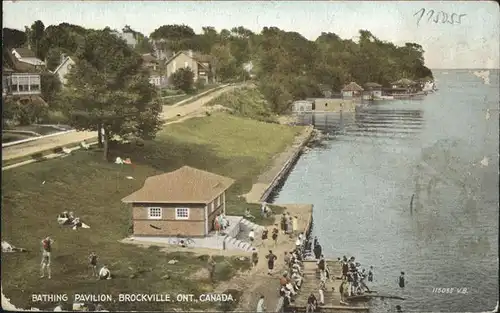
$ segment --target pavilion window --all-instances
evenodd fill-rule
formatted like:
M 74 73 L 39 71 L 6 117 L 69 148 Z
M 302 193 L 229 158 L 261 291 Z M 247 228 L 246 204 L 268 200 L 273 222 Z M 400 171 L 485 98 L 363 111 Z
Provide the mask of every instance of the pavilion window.
M 189 219 L 189 208 L 177 208 L 175 209 L 176 215 L 176 219 Z
M 161 219 L 162 217 L 162 208 L 158 207 L 152 207 L 148 208 L 148 218 L 151 219 Z

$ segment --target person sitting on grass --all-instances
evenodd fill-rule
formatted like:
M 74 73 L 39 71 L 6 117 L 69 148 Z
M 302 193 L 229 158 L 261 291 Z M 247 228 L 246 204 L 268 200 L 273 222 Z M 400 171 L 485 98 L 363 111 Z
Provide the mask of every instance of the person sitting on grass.
M 99 278 L 100 280 L 109 279 L 107 280 L 111 279 L 111 275 L 109 270 L 106 265 L 104 265 L 99 272 Z
M 244 217 L 247 219 L 255 219 L 255 218 L 251 213 L 249 208 L 248 207 L 245 211 L 245 213 Z

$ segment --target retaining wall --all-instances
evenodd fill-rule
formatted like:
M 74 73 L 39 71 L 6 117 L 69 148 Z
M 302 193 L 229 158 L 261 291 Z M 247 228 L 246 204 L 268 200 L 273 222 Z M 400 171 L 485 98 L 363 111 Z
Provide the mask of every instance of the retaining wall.
M 284 181 L 300 157 L 302 153 L 303 149 L 311 139 L 314 133 L 311 127 L 308 134 L 297 147 L 294 147 L 294 152 L 285 163 L 281 169 L 278 173 L 274 178 L 265 191 L 262 195 L 259 201 L 262 202 L 269 202 L 268 200 L 271 198 L 272 194 Z

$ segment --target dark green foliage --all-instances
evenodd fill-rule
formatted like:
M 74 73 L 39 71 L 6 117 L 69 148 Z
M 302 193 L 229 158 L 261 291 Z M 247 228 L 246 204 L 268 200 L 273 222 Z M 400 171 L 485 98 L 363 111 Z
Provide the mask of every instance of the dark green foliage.
M 2 32 L 3 34 L 2 42 L 3 48 L 9 50 L 13 48 L 21 47 L 22 46 L 26 43 L 27 39 L 26 33 L 18 30 L 17 29 L 3 28 Z
M 159 117 L 162 107 L 152 99 L 156 93 L 155 89 L 149 82 L 149 75 L 142 67 L 142 61 L 139 55 L 130 48 L 123 40 L 106 30 L 88 31 L 85 40 L 79 47 L 75 54 L 77 60 L 74 67 L 67 76 L 68 82 L 67 86 L 62 93 L 59 102 L 67 104 L 66 109 L 71 118 L 71 124 L 78 129 L 95 131 L 102 127 L 104 131 L 104 158 L 107 158 L 108 146 L 108 139 L 115 135 L 123 137 L 139 137 L 145 139 L 153 138 L 161 124 Z
M 173 73 L 171 77 L 171 82 L 175 88 L 179 89 L 187 93 L 191 93 L 193 92 L 194 82 L 194 75 L 193 71 L 189 68 L 182 68 Z
M 55 99 L 57 95 L 60 91 L 62 86 L 58 76 L 49 72 L 45 72 L 41 73 L 41 89 L 42 97 L 46 102 L 50 103 Z

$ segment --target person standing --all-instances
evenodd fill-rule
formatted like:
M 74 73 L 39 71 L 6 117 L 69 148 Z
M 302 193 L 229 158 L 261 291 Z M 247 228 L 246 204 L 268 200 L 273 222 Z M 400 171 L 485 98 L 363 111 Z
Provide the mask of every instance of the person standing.
M 295 235 L 298 231 L 298 217 L 296 216 L 294 216 L 292 222 L 293 235 L 294 233 Z
M 269 254 L 266 257 L 266 258 L 268 261 L 268 275 L 270 275 L 271 277 L 274 268 L 274 264 L 277 259 L 277 256 L 273 254 L 272 250 L 269 250 Z
M 213 283 L 214 282 L 214 278 L 215 272 L 216 263 L 212 256 L 213 255 L 210 255 L 207 261 L 207 266 L 208 268 L 210 281 Z
M 347 278 L 347 277 L 349 270 L 349 263 L 348 263 L 346 258 L 344 255 L 344 259 L 342 261 L 342 278 Z
M 322 254 L 322 248 L 320 244 L 316 242 L 316 243 L 313 249 L 313 252 L 316 260 L 320 259 L 320 258 Z
M 399 285 L 400 288 L 404 288 L 405 286 L 405 273 L 402 271 L 400 276 L 399 277 L 398 281 Z
M 257 310 L 255 310 L 259 313 L 261 313 L 265 312 L 266 309 L 264 303 L 264 297 L 265 296 L 261 295 L 259 300 L 257 304 Z
M 368 282 L 373 282 L 373 266 L 370 266 L 370 269 L 368 273 Z
M 94 276 L 98 276 L 97 269 L 97 263 L 98 259 L 97 255 L 93 252 L 92 251 L 88 258 L 89 260 L 89 266 L 91 269 L 92 273 L 92 277 Z
M 283 213 L 280 221 L 281 231 L 284 233 L 286 233 L 286 221 L 287 223 L 286 215 L 287 214 Z
M 342 280 L 342 282 L 339 288 L 340 296 L 341 297 L 340 304 L 346 304 L 346 297 L 348 294 L 348 290 L 349 288 L 347 283 L 347 279 L 345 276 Z
M 256 248 L 253 248 L 252 251 L 252 266 L 254 269 L 257 267 L 259 256 L 258 258 L 258 253 Z
M 51 248 L 54 241 L 53 241 L 49 236 L 42 240 L 42 252 L 41 273 L 41 278 L 44 278 L 46 269 L 48 276 L 49 279 L 51 279 L 51 267 L 50 269 L 51 261 Z
M 274 246 L 276 247 L 277 246 L 278 236 L 279 231 L 276 227 L 273 229 L 272 238 L 274 242 Z

